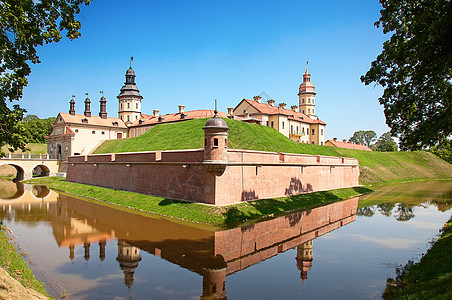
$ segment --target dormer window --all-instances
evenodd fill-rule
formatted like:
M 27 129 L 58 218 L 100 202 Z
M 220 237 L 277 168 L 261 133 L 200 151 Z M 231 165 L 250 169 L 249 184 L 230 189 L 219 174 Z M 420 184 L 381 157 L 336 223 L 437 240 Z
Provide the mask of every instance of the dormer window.
M 84 123 L 88 123 L 88 119 L 86 118 L 85 118 L 81 120 L 83 124 Z
M 112 122 L 113 127 L 114 126 L 118 126 L 119 125 L 118 122 Z

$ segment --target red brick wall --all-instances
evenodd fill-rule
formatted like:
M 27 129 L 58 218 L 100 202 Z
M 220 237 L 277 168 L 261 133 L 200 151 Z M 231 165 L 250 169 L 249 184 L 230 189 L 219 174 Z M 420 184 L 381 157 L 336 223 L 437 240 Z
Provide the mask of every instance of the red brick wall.
M 67 180 L 69 181 L 100 186 L 177 199 L 220 205 L 226 205 L 243 201 L 285 196 L 308 192 L 358 186 L 359 168 L 355 159 L 307 155 L 228 149 L 228 164 L 222 174 L 217 176 L 210 172 L 202 165 L 203 149 L 198 150 L 186 150 L 151 152 L 126 153 L 69 157 Z M 155 158 L 160 156 L 160 160 Z

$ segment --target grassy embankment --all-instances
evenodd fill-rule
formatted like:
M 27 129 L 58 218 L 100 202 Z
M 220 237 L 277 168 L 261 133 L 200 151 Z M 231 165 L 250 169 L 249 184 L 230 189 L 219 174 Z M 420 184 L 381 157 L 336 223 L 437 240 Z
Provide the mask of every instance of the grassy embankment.
M 406 181 L 437 178 L 452 178 L 452 165 L 427 152 L 418 151 L 414 152 L 370 152 L 292 142 L 273 128 L 226 119 L 229 129 L 228 146 L 232 148 L 292 153 L 299 153 L 332 156 L 352 157 L 358 159 L 360 164 L 360 183 L 365 184 L 383 184 Z M 145 151 L 187 149 L 197 149 L 203 147 L 203 127 L 207 119 L 197 119 L 178 123 L 157 125 L 141 136 L 127 139 L 105 141 L 94 153 L 111 153 Z
M 418 263 L 406 268 L 396 280 L 388 279 L 387 287 L 383 295 L 384 299 L 452 299 L 452 257 L 450 254 L 452 247 L 452 219 L 450 219 L 442 229 L 442 235 L 423 257 Z
M 8 236 L 3 232 L 5 226 L 2 226 L 0 232 L 0 267 L 6 270 L 10 276 L 14 278 L 18 281 L 24 286 L 32 289 L 50 298 L 42 282 L 38 281 L 34 276 L 32 272 L 28 267 L 25 261 L 20 256 L 27 257 L 27 253 L 19 249 L 19 252 L 16 252 L 14 245 L 10 244 Z

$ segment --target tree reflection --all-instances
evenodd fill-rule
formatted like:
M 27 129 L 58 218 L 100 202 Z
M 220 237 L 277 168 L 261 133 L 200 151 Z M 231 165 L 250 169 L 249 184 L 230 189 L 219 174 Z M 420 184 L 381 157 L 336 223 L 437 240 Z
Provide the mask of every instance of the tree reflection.
M 355 213 L 359 216 L 372 217 L 375 213 L 375 211 L 373 207 L 369 206 L 367 207 L 365 207 L 357 209 L 357 213 Z
M 413 206 L 414 205 L 404 204 L 398 204 L 394 215 L 397 221 L 407 221 L 414 217 Z
M 391 216 L 393 208 L 395 207 L 395 204 L 393 203 L 382 203 L 377 206 L 379 210 L 379 212 L 383 215 L 388 217 Z

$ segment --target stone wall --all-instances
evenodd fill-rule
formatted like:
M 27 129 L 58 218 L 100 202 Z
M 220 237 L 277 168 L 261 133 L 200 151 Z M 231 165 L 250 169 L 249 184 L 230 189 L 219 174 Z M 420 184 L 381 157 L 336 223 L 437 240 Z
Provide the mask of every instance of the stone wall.
M 176 199 L 219 205 L 227 205 L 244 201 L 299 194 L 309 192 L 356 186 L 358 185 L 359 169 L 357 159 L 334 157 L 229 149 L 227 151 L 227 162 L 218 164 L 203 161 L 204 149 L 197 150 L 181 150 L 75 156 L 69 157 L 67 177 L 68 181 L 105 187 Z

